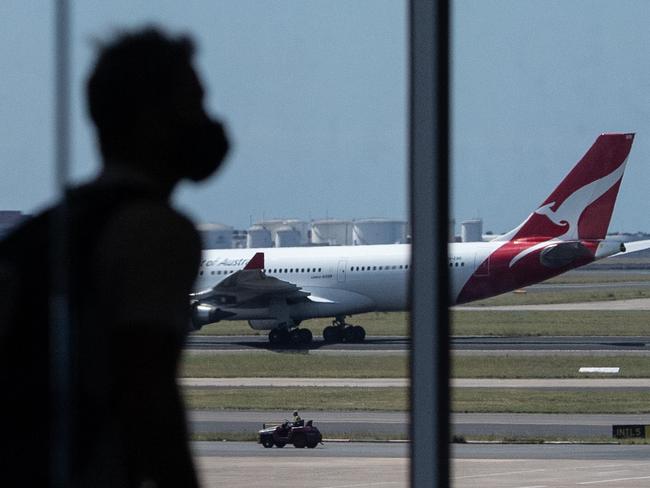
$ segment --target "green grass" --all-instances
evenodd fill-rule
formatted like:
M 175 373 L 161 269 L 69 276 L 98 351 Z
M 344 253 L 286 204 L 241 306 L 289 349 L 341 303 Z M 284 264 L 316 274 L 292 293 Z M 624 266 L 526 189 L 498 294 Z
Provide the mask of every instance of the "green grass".
M 235 377 L 321 377 L 378 378 L 402 378 L 408 376 L 408 356 L 404 354 L 340 355 L 323 355 L 319 354 L 263 352 L 216 354 L 204 353 L 188 353 L 184 354 L 180 377 L 216 377 L 220 378 Z
M 639 272 L 632 270 L 625 272 L 614 272 L 603 270 L 598 270 L 584 271 L 584 269 L 578 269 L 578 270 L 565 273 L 548 280 L 544 283 L 551 284 L 593 284 L 610 283 L 633 282 L 650 282 L 650 273 Z
M 404 378 L 408 376 L 409 359 L 407 355 L 364 354 L 360 355 L 327 355 L 260 353 L 246 353 L 218 354 L 201 352 L 185 354 L 181 370 L 181 377 L 212 377 L 216 378 L 249 377 L 380 378 Z M 597 356 L 585 354 L 577 356 L 556 355 L 538 356 L 506 355 L 452 355 L 452 376 L 456 378 L 581 378 L 598 376 L 577 373 L 581 366 L 601 367 L 618 367 L 622 370 L 614 377 L 625 378 L 650 378 L 650 360 L 645 356 Z
M 452 412 L 494 413 L 528 413 L 613 414 L 635 414 L 650 413 L 650 391 L 640 391 L 574 390 L 518 389 L 454 388 L 452 392 Z
M 356 315 L 347 319 L 351 324 L 363 326 L 366 330 L 367 335 L 391 335 L 402 336 L 407 335 L 409 330 L 408 315 L 406 312 L 373 312 L 369 313 Z M 269 331 L 258 331 L 251 329 L 246 321 L 238 321 L 236 322 L 225 321 L 204 327 L 199 331 L 192 334 L 205 335 L 267 335 Z M 332 324 L 332 318 L 322 318 L 305 321 L 300 325 L 310 329 L 314 335 L 321 335 L 324 328 Z
M 451 311 L 451 330 L 453 335 L 488 335 L 505 336 L 584 335 L 588 336 L 627 335 L 650 335 L 650 314 L 646 311 L 633 310 L 623 311 L 499 311 L 488 310 L 479 312 L 471 311 Z
M 296 408 L 303 410 L 348 411 L 358 410 L 369 411 L 406 411 L 409 407 L 408 388 L 327 388 L 307 387 L 303 388 L 185 388 L 184 395 L 186 404 L 189 409 L 223 410 L 229 409 L 244 410 L 272 410 L 289 411 Z M 480 388 L 453 388 L 452 393 L 452 412 L 492 413 L 510 413 L 631 414 L 650 413 L 650 391 L 568 390 L 505 388 L 492 389 Z
M 466 306 L 482 307 L 489 306 L 503 306 L 560 303 L 570 303 L 604 301 L 629 299 L 644 298 L 650 298 L 650 287 L 635 287 L 631 288 L 605 288 L 594 290 L 577 290 L 573 289 L 557 290 L 547 290 L 524 293 L 508 293 L 494 297 L 470 303 Z
M 646 356 L 552 356 L 521 356 L 517 355 L 483 356 L 452 356 L 452 377 L 457 378 L 595 378 L 601 377 L 614 378 L 650 378 L 650 359 Z M 602 375 L 582 374 L 578 372 L 579 368 L 584 366 L 595 367 L 621 367 L 620 373 L 616 375 Z
M 183 390 L 186 406 L 191 409 L 220 410 L 226 409 L 247 410 L 254 410 L 258 409 L 291 411 L 295 409 L 304 410 L 352 410 L 375 411 L 405 411 L 408 407 L 408 396 L 406 388 L 337 388 L 303 387 L 286 388 L 282 387 L 254 388 L 243 388 L 187 388 Z

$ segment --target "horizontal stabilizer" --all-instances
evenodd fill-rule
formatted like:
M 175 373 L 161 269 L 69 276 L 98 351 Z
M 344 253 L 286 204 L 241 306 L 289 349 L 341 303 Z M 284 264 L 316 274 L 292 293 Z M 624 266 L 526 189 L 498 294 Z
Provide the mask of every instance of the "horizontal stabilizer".
M 624 243 L 625 251 L 615 254 L 611 257 L 617 256 L 626 255 L 643 250 L 650 249 L 650 240 L 638 240 L 640 241 L 635 241 Z

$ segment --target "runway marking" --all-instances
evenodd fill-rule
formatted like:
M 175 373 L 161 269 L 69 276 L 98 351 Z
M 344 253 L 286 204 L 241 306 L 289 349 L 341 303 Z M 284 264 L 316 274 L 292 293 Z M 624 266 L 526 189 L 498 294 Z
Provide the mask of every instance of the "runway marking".
M 548 470 L 546 469 L 535 469 L 531 470 L 514 471 L 506 472 L 502 472 L 486 474 L 475 475 L 459 476 L 454 477 L 454 479 L 459 479 L 478 478 L 498 476 L 506 475 L 521 474 L 536 472 L 543 472 Z
M 372 482 L 360 484 L 335 485 L 324 486 L 318 488 L 364 488 L 369 487 L 367 488 L 382 486 L 390 485 L 403 486 L 403 482 L 390 481 L 392 482 Z
M 532 486 L 528 486 L 514 487 L 517 488 L 547 488 L 548 485 L 536 485 Z
M 615 482 L 626 481 L 639 480 L 646 479 L 650 479 L 650 476 L 645 476 L 643 477 L 634 477 L 624 478 L 612 479 L 602 480 L 583 482 L 579 482 L 576 484 L 582 485 L 586 485 L 597 484 Z

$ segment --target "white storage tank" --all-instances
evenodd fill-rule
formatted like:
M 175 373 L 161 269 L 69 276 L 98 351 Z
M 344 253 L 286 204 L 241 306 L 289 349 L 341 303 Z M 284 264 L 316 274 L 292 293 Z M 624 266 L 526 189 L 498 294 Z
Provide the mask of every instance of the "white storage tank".
M 406 222 L 401 220 L 379 219 L 363 219 L 354 221 L 353 232 L 353 245 L 365 245 L 406 243 Z
M 481 242 L 483 233 L 482 229 L 483 227 L 483 223 L 481 219 L 474 219 L 470 220 L 464 221 L 461 224 L 461 242 Z
M 288 225 L 284 226 L 276 229 L 274 243 L 275 241 L 275 247 L 295 247 L 300 246 L 301 242 L 301 236 L 299 231 Z
M 268 248 L 273 247 L 273 243 L 271 231 L 259 224 L 255 224 L 248 229 L 247 235 L 246 248 Z
M 353 222 L 346 220 L 327 219 L 329 220 L 321 220 L 312 222 L 311 229 L 311 240 L 312 244 L 321 245 L 350 245 L 352 241 L 352 232 Z
M 227 249 L 232 247 L 232 243 L 233 227 L 227 225 L 215 223 L 201 223 L 196 226 L 201 238 L 203 249 Z
M 285 225 L 289 226 L 300 234 L 300 240 L 299 245 L 305 245 L 309 244 L 310 240 L 310 223 L 303 220 L 295 219 L 288 219 L 284 221 Z

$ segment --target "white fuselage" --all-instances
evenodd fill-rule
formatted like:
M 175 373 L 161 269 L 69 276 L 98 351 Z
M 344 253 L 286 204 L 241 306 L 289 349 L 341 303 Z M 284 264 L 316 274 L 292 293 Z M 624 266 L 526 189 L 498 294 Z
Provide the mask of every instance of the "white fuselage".
M 408 280 L 410 264 L 410 244 L 395 244 L 391 245 L 240 249 L 214 250 L 204 251 L 196 286 L 197 290 L 208 289 L 235 272 L 242 269 L 256 253 L 263 252 L 265 257 L 264 274 L 293 283 L 312 296 L 316 300 L 293 305 L 290 314 L 294 318 L 299 320 L 316 317 L 354 314 L 372 311 L 393 311 L 406 310 L 408 305 Z M 461 243 L 449 245 L 449 269 L 451 280 L 450 301 L 454 302 L 465 283 L 484 259 L 503 243 L 499 242 L 490 243 Z M 230 320 L 244 320 L 274 318 L 275 314 L 267 308 L 240 309 Z

